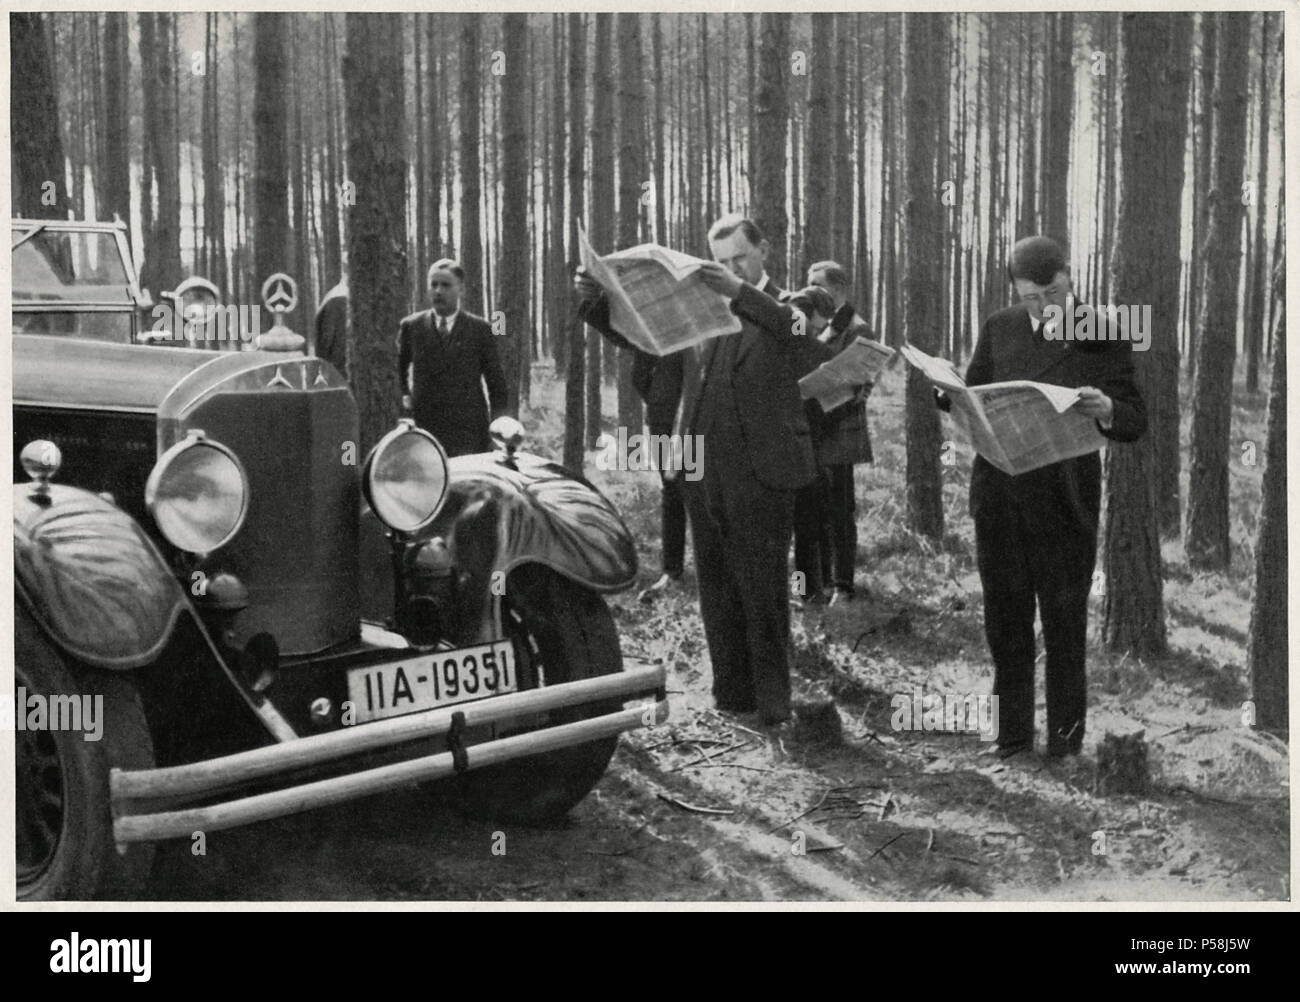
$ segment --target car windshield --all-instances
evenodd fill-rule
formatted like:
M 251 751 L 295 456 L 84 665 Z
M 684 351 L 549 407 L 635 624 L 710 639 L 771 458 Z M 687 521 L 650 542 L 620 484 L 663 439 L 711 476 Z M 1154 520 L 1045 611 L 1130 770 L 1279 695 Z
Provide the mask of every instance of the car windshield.
M 13 232 L 13 296 L 15 304 L 66 301 L 71 302 L 129 305 L 133 303 L 128 275 L 113 232 L 79 232 L 36 227 Z

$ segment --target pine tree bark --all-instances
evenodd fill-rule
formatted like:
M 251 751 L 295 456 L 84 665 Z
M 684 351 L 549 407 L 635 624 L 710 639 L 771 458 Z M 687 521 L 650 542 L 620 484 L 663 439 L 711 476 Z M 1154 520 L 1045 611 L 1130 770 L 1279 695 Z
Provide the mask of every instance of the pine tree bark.
M 1247 654 L 1247 662 L 1255 711 L 1255 727 L 1287 740 L 1289 736 L 1288 557 L 1286 394 L 1286 337 L 1281 337 L 1274 357 L 1269 405 L 1259 533 L 1256 543 L 1255 585 Z M 1274 275 L 1277 283 L 1285 285 L 1285 266 Z M 1278 314 L 1285 331 L 1285 299 Z
M 497 339 L 503 368 L 507 379 L 507 408 L 513 415 L 519 412 L 520 388 L 531 360 L 531 324 L 529 318 L 530 240 L 523 236 L 531 232 L 528 223 L 528 203 L 531 193 L 529 180 L 531 158 L 526 127 L 527 100 L 526 87 L 529 76 L 527 14 L 507 12 L 502 19 L 506 71 L 502 80 L 502 226 L 504 233 L 516 236 L 501 253 L 499 271 L 501 309 L 505 312 L 505 335 Z
M 757 133 L 753 217 L 770 245 L 766 266 L 767 274 L 779 285 L 784 285 L 787 277 L 787 253 L 786 173 L 789 109 L 787 87 L 790 54 L 789 35 L 791 15 L 784 13 L 762 13 L 760 22 L 759 77 L 755 111 Z
M 359 411 L 362 455 L 395 424 L 402 390 L 398 378 L 396 335 L 405 310 L 407 287 L 406 162 L 403 63 L 391 55 L 401 51 L 404 36 L 401 14 L 346 14 L 346 46 L 343 73 L 346 118 L 348 178 L 355 184 L 356 204 L 349 208 L 348 240 L 350 329 L 354 340 L 350 356 L 350 376 Z
M 585 184 L 585 159 L 587 143 L 586 114 L 586 30 L 583 13 L 569 13 L 565 15 L 568 31 L 568 231 L 568 270 L 571 275 L 580 265 L 577 230 L 579 217 L 583 215 Z M 584 335 L 587 327 L 578 317 L 577 295 L 570 284 L 567 334 L 569 338 L 565 379 L 565 425 L 563 461 L 565 467 L 580 474 L 583 468 L 585 412 L 585 364 Z
M 1246 358 L 1245 388 L 1248 393 L 1256 393 L 1259 388 L 1260 355 L 1265 333 L 1265 288 L 1269 284 L 1266 270 L 1268 261 L 1265 223 L 1269 170 L 1270 87 L 1268 77 L 1268 56 L 1270 45 L 1270 13 L 1260 12 L 1260 69 L 1258 81 L 1259 116 L 1258 121 L 1258 159 L 1254 195 L 1254 229 L 1251 277 L 1244 343 Z
M 258 289 L 269 275 L 289 268 L 291 232 L 289 222 L 289 179 L 287 141 L 289 132 L 288 97 L 288 15 L 276 13 L 254 14 L 254 131 L 256 150 L 254 173 L 254 261 L 253 288 Z
M 104 28 L 104 72 L 103 83 L 105 114 L 101 167 L 102 216 L 110 220 L 115 214 L 129 226 L 131 221 L 130 148 L 128 97 L 129 78 L 127 14 L 120 12 L 106 12 Z M 16 87 L 18 77 L 15 73 L 13 79 Z
M 1157 353 L 1176 356 L 1180 214 L 1184 177 L 1183 158 L 1165 155 L 1167 150 L 1182 150 L 1185 143 L 1191 43 L 1191 19 L 1179 13 L 1123 14 L 1121 23 L 1122 71 L 1122 112 L 1120 189 L 1112 284 L 1118 303 L 1151 305 L 1150 351 L 1133 352 L 1135 380 L 1155 419 L 1178 421 L 1176 405 L 1172 413 L 1154 406 L 1159 397 Z M 1102 555 L 1105 577 L 1103 635 L 1108 649 L 1145 658 L 1165 653 L 1166 637 L 1155 474 L 1159 437 L 1150 433 L 1135 443 L 1110 446 L 1106 451 L 1106 531 Z
M 802 252 L 804 269 L 831 255 L 832 226 L 831 222 L 835 159 L 817 155 L 826 148 L 824 137 L 832 134 L 835 93 L 835 15 L 827 13 L 811 14 L 812 36 L 810 91 L 807 103 L 807 131 L 809 135 L 819 137 L 805 173 L 806 215 Z
M 590 219 L 592 224 L 589 232 L 593 248 L 600 254 L 611 253 L 615 239 L 615 121 L 613 67 L 613 14 L 598 12 L 595 16 L 593 79 L 593 120 L 591 132 L 592 166 Z M 594 448 L 601 432 L 602 414 L 602 337 L 594 329 L 587 332 L 587 365 L 586 432 L 588 449 Z
M 628 248 L 644 241 L 642 193 L 647 174 L 647 161 L 645 135 L 645 79 L 641 47 L 640 14 L 620 12 L 617 17 L 619 64 L 618 105 L 619 135 L 619 168 L 618 243 L 620 248 Z M 618 423 L 631 432 L 640 429 L 643 423 L 641 401 L 632 382 L 633 353 L 621 350 L 618 354 Z
M 458 257 L 466 275 L 461 307 L 472 313 L 482 314 L 485 310 L 481 206 L 482 188 L 480 157 L 480 97 L 485 76 L 481 48 L 481 25 L 483 17 L 480 13 L 462 13 L 460 17 L 460 82 L 459 111 L 461 118 L 460 137 L 460 223 L 461 241 Z
M 11 194 L 13 215 L 30 218 L 65 218 L 68 205 L 65 181 L 63 145 L 60 137 L 56 87 L 44 19 L 41 13 L 17 12 L 10 16 L 11 54 Z
M 1045 104 L 1041 187 L 1041 232 L 1059 243 L 1064 248 L 1070 249 L 1068 186 L 1070 170 L 1070 142 L 1073 129 L 1073 113 L 1075 61 L 1073 57 L 1073 13 L 1066 12 L 1048 15 L 1049 22 L 1047 51 L 1050 55 L 1044 73 L 1047 90 Z
M 1246 51 L 1249 29 L 1249 14 L 1219 14 L 1214 96 L 1213 157 L 1209 198 L 1210 222 L 1205 245 L 1206 277 L 1205 297 L 1200 317 L 1193 402 L 1186 546 L 1189 562 L 1193 568 L 1227 570 L 1231 559 L 1228 501 L 1228 473 L 1233 373 L 1236 350 L 1236 325 L 1241 257 L 1242 189 L 1246 108 L 1246 62 L 1240 55 Z
M 903 23 L 904 92 L 903 97 L 904 200 L 903 265 L 904 326 L 906 339 L 924 351 L 937 355 L 940 348 L 940 320 L 943 314 L 942 287 L 941 207 L 938 194 L 938 153 L 940 106 L 947 98 L 945 75 L 934 71 L 947 54 L 947 14 L 904 14 Z M 909 366 L 906 391 L 906 478 L 907 522 L 910 529 L 933 538 L 942 538 L 944 529 L 940 459 L 942 428 L 929 383 L 919 371 Z

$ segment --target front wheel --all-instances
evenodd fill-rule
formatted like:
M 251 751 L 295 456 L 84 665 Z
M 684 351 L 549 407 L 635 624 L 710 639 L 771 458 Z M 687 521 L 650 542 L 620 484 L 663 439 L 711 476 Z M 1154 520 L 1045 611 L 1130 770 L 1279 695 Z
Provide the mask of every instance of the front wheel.
M 514 643 L 525 687 L 555 684 L 621 672 L 622 660 L 615 623 L 608 607 L 597 594 L 547 568 L 529 564 L 511 572 L 502 614 L 507 635 Z M 564 815 L 587 795 L 603 775 L 616 748 L 617 735 L 470 771 L 457 778 L 459 806 L 470 816 L 533 825 Z M 618 700 L 554 711 L 545 716 L 546 725 L 569 723 L 621 709 Z
M 109 786 L 110 768 L 143 769 L 154 767 L 153 747 L 140 698 L 130 680 L 120 675 L 70 668 L 37 629 L 29 614 L 20 605 L 15 611 L 15 710 L 26 726 L 15 732 L 16 896 L 18 900 L 77 900 L 130 898 L 148 878 L 153 856 L 152 844 L 131 844 L 119 851 L 114 841 Z M 80 730 L 66 726 L 79 721 Z

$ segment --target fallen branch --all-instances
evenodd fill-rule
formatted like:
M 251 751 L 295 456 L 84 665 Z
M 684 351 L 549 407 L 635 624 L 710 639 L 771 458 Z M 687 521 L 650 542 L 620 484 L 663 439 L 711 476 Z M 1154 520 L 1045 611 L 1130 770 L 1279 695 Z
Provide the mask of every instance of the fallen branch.
M 873 859 L 874 857 L 882 852 L 889 846 L 903 837 L 907 832 L 903 831 L 891 838 L 871 854 L 868 858 L 868 860 Z
M 825 802 L 827 798 L 836 788 L 828 788 L 816 804 L 780 825 L 770 830 L 767 834 L 773 834 L 811 814 L 820 808 Z
M 665 802 L 689 812 L 710 815 L 731 815 L 736 812 L 731 809 L 721 809 L 704 807 L 692 805 L 662 793 L 658 793 L 657 798 Z

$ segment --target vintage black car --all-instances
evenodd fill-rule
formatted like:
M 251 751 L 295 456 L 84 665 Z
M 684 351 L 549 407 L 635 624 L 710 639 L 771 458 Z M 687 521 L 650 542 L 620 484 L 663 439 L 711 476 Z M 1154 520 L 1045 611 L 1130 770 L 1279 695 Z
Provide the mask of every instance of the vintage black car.
M 129 897 L 143 885 L 157 840 L 181 839 L 414 784 L 477 815 L 529 823 L 569 811 L 602 776 L 623 730 L 655 724 L 667 714 L 662 667 L 624 667 L 614 620 L 601 595 L 629 587 L 637 572 L 633 542 L 614 507 L 580 476 L 517 448 L 523 428 L 510 418 L 493 425 L 499 452 L 448 459 L 433 436 L 404 420 L 361 456 L 355 398 L 339 373 L 280 323 L 243 350 L 209 351 L 105 333 L 98 324 L 120 322 L 70 296 L 59 304 L 49 281 L 20 295 L 15 266 L 15 304 L 39 300 L 61 317 L 56 325 L 16 325 L 13 337 L 17 890 L 18 899 Z M 121 271 L 131 296 L 138 296 L 124 241 L 115 239 Z M 63 267 L 57 246 L 43 264 L 57 277 Z

